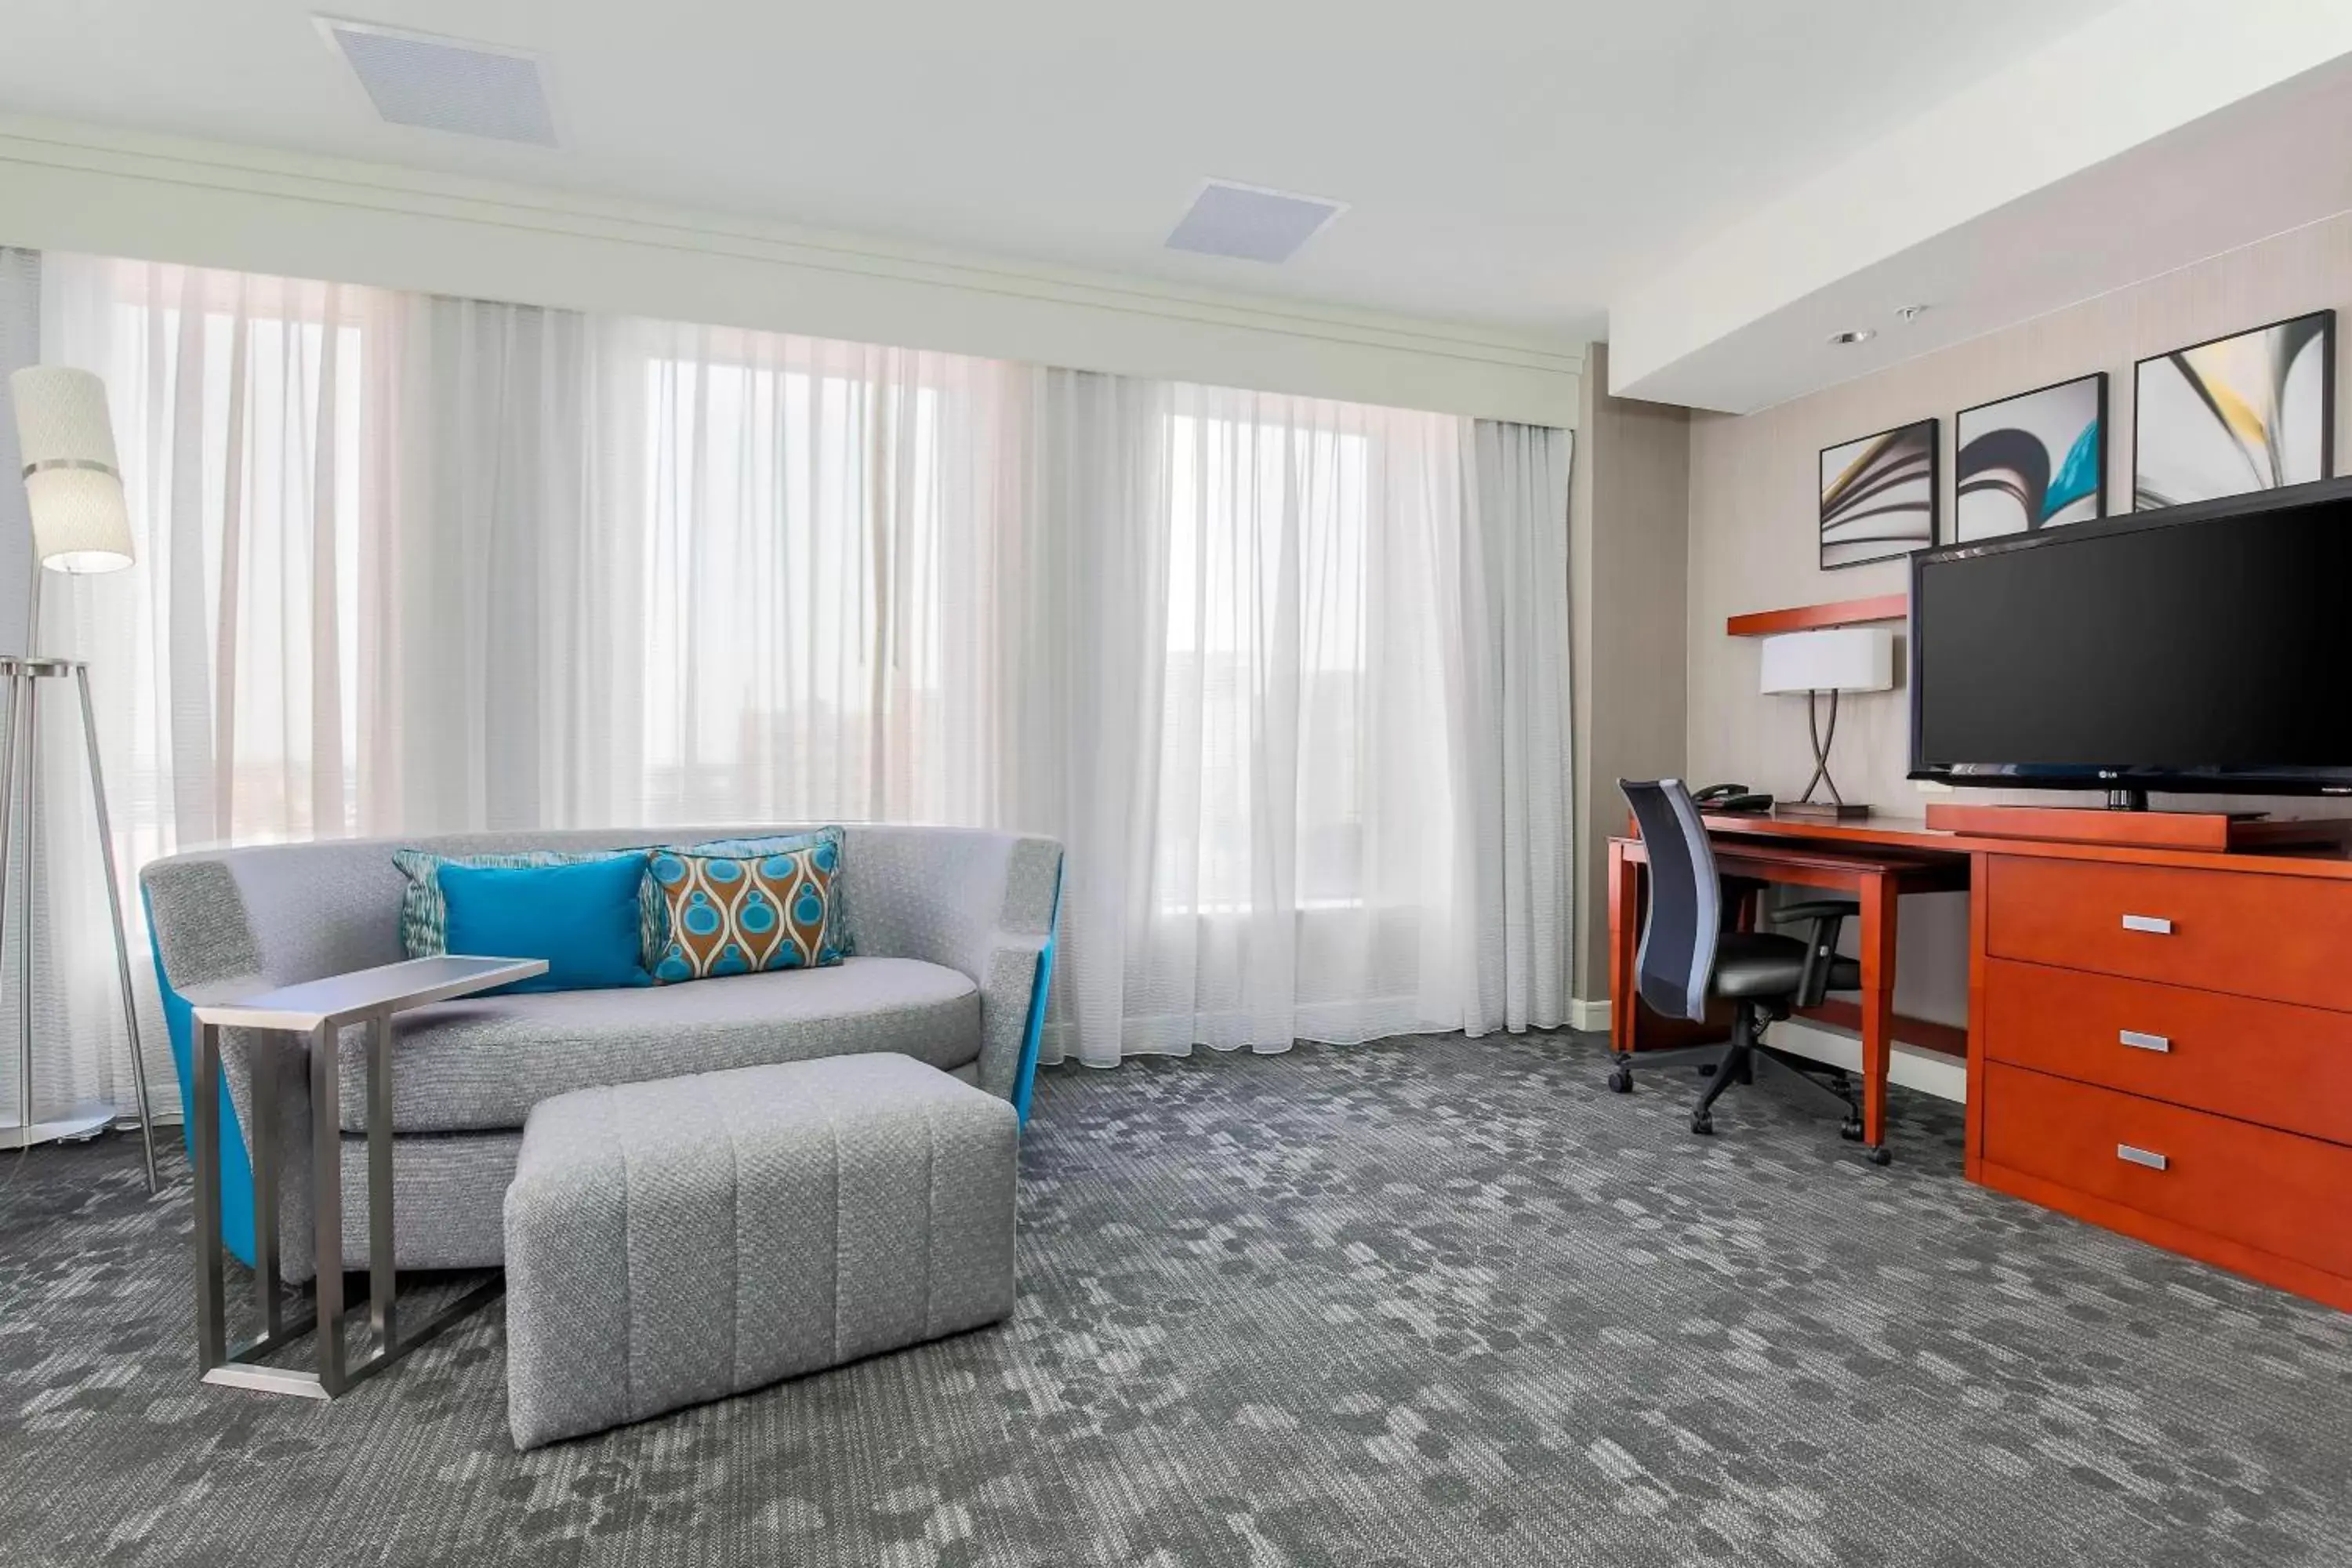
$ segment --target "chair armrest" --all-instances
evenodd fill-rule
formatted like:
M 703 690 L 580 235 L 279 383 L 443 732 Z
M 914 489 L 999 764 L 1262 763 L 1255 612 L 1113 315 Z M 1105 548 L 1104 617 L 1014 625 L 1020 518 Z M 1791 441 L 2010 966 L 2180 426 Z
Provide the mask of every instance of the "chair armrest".
M 1776 925 L 1811 921 L 1812 929 L 1807 938 L 1808 952 L 1795 1003 L 1798 1007 L 1813 1007 L 1821 1005 L 1835 975 L 1838 960 L 1836 950 L 1843 920 L 1859 912 L 1857 902 L 1832 898 L 1801 900 L 1774 909 L 1769 917 Z
M 1775 924 L 1795 923 L 1801 921 L 1832 918 L 1842 919 L 1859 915 L 1859 904 L 1852 900 L 1830 899 L 1816 899 L 1779 905 L 1771 912 L 1769 917 Z

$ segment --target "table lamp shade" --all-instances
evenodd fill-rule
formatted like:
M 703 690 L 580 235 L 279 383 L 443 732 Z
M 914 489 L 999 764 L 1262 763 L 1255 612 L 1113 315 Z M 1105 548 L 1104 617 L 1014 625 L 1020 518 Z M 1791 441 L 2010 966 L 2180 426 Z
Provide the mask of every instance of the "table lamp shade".
M 1760 690 L 1766 694 L 1823 691 L 1882 691 L 1894 687 L 1893 633 L 1883 627 L 1842 627 L 1768 637 L 1762 644 Z
M 130 526 L 103 382 L 89 372 L 60 366 L 33 366 L 18 370 L 10 376 L 36 556 L 45 567 L 72 573 L 107 572 L 129 566 L 134 559 Z

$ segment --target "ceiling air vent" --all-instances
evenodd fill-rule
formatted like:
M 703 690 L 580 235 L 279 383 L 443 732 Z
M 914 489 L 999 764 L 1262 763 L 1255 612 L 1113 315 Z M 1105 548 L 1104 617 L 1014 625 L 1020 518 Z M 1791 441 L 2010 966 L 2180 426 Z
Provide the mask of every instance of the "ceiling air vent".
M 1165 242 L 1169 248 L 1271 263 L 1286 261 L 1334 218 L 1348 209 L 1346 204 L 1214 180 L 1207 183 L 1191 208 Z
M 331 45 L 342 55 L 383 120 L 392 123 L 459 134 L 551 147 L 557 145 L 553 116 L 539 58 L 529 52 L 320 16 L 318 25 Z

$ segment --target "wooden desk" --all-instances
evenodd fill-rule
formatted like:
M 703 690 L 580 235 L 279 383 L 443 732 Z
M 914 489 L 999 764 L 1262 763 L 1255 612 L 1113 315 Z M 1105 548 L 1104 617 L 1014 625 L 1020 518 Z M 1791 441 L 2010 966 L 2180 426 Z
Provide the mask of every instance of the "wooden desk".
M 1832 1001 L 1805 1016 L 1858 1029 L 1862 1043 L 1861 1100 L 1864 1142 L 1875 1158 L 1885 1158 L 1885 1098 L 1891 1051 L 1897 1038 L 1965 1058 L 1965 1031 L 1899 1017 L 1894 1007 L 1899 899 L 1904 893 L 1966 891 L 1971 883 L 1969 854 L 1947 847 L 1951 836 L 1879 826 L 1806 824 L 1738 816 L 1705 816 L 1718 870 L 1730 877 L 1853 894 L 1857 899 L 1861 1001 Z M 1612 1049 L 1629 1056 L 1645 1047 L 1636 972 L 1646 850 L 1639 837 L 1611 839 Z
M 2343 1222 L 2343 1194 L 2352 1191 L 2352 862 L 2336 823 L 2312 846 L 2229 852 L 1944 833 L 1888 817 L 1839 824 L 1714 815 L 1705 818 L 1719 866 L 1729 875 L 1854 891 L 1862 906 L 1863 1002 L 1845 1018 L 1864 1033 L 1865 1137 L 1879 1140 L 1890 1041 L 1934 1046 L 1952 1029 L 1905 1019 L 1892 1011 L 1895 905 L 1902 891 L 1961 889 L 1970 891 L 1966 1164 L 1968 1179 L 2340 1308 L 2352 1310 L 2352 1228 Z M 1643 1028 L 1633 980 L 1641 916 L 1643 845 L 1631 837 L 1612 840 L 1612 1046 L 1638 1049 Z

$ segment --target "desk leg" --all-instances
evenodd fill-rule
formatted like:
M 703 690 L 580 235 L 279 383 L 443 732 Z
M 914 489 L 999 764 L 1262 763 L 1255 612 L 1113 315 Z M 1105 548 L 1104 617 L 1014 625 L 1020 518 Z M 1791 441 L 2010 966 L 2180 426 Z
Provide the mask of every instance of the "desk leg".
M 1609 879 L 1611 1047 L 1613 1064 L 1612 1087 L 1630 1087 L 1628 1069 L 1636 1046 L 1635 1035 L 1638 1008 L 1636 975 L 1641 868 L 1627 858 L 1622 845 L 1611 843 Z
M 1885 1103 L 1893 1034 L 1898 897 L 1891 877 L 1882 874 L 1864 876 L 1859 887 L 1861 968 L 1862 1102 L 1864 1141 L 1873 1163 L 1886 1164 L 1892 1158 L 1885 1144 Z

